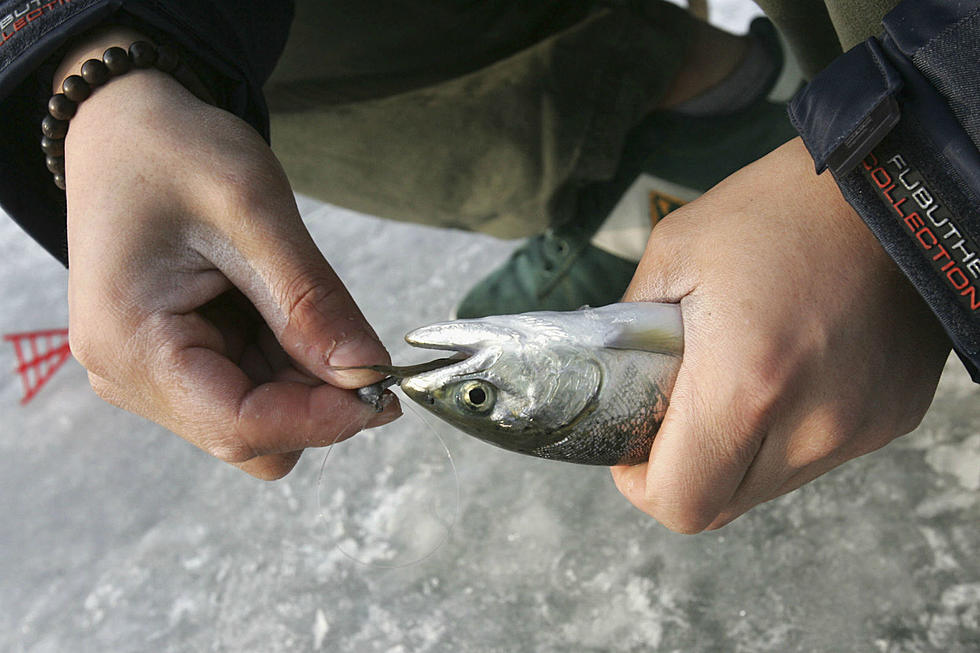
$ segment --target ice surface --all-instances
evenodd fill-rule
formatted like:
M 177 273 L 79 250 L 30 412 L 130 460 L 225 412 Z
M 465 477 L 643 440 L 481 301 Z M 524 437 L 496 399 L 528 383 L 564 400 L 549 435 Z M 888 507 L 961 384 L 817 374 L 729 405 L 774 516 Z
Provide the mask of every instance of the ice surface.
M 460 512 L 452 538 L 419 565 L 390 570 L 368 569 L 334 549 L 328 523 L 319 520 L 315 492 L 322 452 L 309 452 L 286 480 L 264 484 L 210 458 L 153 424 L 103 404 L 88 388 L 84 369 L 71 360 L 28 407 L 19 407 L 20 383 L 13 373 L 0 376 L 0 652 L 93 653 L 220 651 L 271 653 L 302 651 L 382 652 L 659 651 L 787 652 L 796 651 L 966 652 L 980 649 L 980 406 L 976 388 L 952 359 L 930 413 L 916 432 L 744 517 L 721 531 L 690 537 L 672 534 L 631 507 L 616 491 L 607 471 L 538 460 L 499 450 L 460 434 L 446 435 L 460 475 Z M 299 198 L 308 226 L 384 340 L 395 347 L 409 328 L 444 318 L 469 284 L 506 256 L 514 245 L 475 235 L 380 221 Z M 0 332 L 67 325 L 66 274 L 9 221 L 0 218 Z M 385 469 L 360 459 L 348 476 L 362 472 L 365 496 L 386 485 Z M 413 461 L 412 444 L 391 451 L 390 459 Z M 0 368 L 13 368 L 13 350 L 2 342 Z M 389 486 L 394 490 L 400 472 L 392 469 Z
M 446 435 L 460 474 L 460 515 L 450 540 L 422 564 L 394 570 L 365 568 L 334 548 L 330 525 L 319 520 L 315 491 L 322 452 L 308 452 L 292 475 L 277 483 L 262 483 L 209 458 L 157 426 L 104 404 L 89 391 L 84 370 L 71 360 L 28 407 L 19 407 L 20 383 L 14 374 L 1 376 L 0 492 L 0 650 L 16 652 L 241 651 L 719 651 L 973 651 L 980 640 L 980 540 L 977 471 L 980 467 L 980 413 L 976 390 L 955 360 L 950 363 L 933 408 L 918 431 L 748 515 L 719 532 L 690 537 L 671 534 L 621 499 L 605 470 L 548 462 L 508 453 L 451 431 Z M 384 222 L 299 198 L 308 226 L 386 342 L 396 345 L 407 329 L 445 317 L 467 284 L 508 254 L 513 245 L 476 235 Z M 7 220 L 0 221 L 0 258 L 4 263 L 0 332 L 66 325 L 65 274 Z M 345 491 L 360 496 L 334 496 L 338 511 L 362 501 L 371 511 L 396 507 L 415 474 L 349 455 Z M 402 442 L 385 460 L 417 463 L 411 442 Z M 0 351 L 0 365 L 14 366 L 10 346 Z

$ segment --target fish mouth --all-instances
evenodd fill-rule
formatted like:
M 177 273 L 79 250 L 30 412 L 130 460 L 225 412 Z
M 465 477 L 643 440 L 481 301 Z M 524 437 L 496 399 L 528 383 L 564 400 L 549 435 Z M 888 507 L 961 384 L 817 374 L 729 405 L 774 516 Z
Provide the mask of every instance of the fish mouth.
M 500 338 L 514 337 L 513 331 L 488 323 L 483 318 L 439 323 L 418 328 L 406 334 L 405 341 L 414 347 L 436 351 L 451 352 L 451 355 L 408 366 L 380 365 L 346 367 L 337 369 L 367 369 L 383 374 L 388 378 L 373 386 L 391 385 L 390 379 L 396 379 L 403 391 L 418 403 L 433 404 L 433 391 L 451 381 L 486 370 L 501 355 Z
M 437 387 L 432 377 L 440 371 L 465 362 L 470 356 L 459 352 L 453 356 L 440 358 L 413 365 L 403 366 L 380 365 L 349 367 L 343 369 L 368 369 L 385 375 L 384 379 L 368 386 L 358 389 L 358 396 L 361 400 L 374 406 L 377 413 L 384 409 L 379 399 L 387 388 L 397 383 L 408 396 L 418 403 L 431 405 L 436 402 L 432 391 Z
M 405 335 L 405 341 L 415 347 L 427 349 L 456 352 L 457 355 L 461 354 L 471 356 L 483 351 L 490 344 L 512 335 L 512 331 L 488 322 L 485 318 L 480 318 L 438 323 L 418 328 Z
M 411 374 L 404 377 L 417 376 L 431 372 L 439 372 L 438 376 L 444 380 L 457 376 L 483 371 L 499 358 L 501 351 L 501 339 L 514 334 L 495 325 L 489 324 L 483 319 L 473 319 L 439 323 L 419 328 L 407 333 L 404 340 L 413 347 L 438 351 L 453 352 L 451 356 L 435 360 L 420 366 Z
M 445 368 L 456 364 L 469 358 L 467 354 L 459 354 L 451 356 L 435 359 L 416 364 L 404 366 L 382 365 L 375 365 L 358 368 L 356 369 L 369 369 L 386 375 L 387 377 L 396 379 L 400 381 L 405 379 Z
M 414 347 L 445 352 L 453 352 L 451 356 L 434 360 L 399 372 L 411 372 L 400 377 L 401 388 L 413 399 L 422 403 L 432 403 L 434 391 L 453 381 L 487 370 L 500 356 L 500 330 L 479 320 L 459 320 L 430 325 L 413 330 L 405 336 L 405 341 Z

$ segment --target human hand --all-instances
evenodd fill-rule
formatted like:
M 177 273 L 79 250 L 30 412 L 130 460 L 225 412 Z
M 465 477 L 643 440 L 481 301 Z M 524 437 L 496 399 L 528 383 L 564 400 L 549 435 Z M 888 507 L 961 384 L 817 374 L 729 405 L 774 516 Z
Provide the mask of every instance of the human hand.
M 317 249 L 302 222 L 289 185 L 271 150 L 251 127 L 233 115 L 199 101 L 171 77 L 150 69 L 120 75 L 80 104 L 65 143 L 68 212 L 70 337 L 73 354 L 87 368 L 92 388 L 107 401 L 155 421 L 208 452 L 262 479 L 280 478 L 294 466 L 305 446 L 324 446 L 364 428 L 389 422 L 401 413 L 395 400 L 379 415 L 350 391 L 380 378 L 372 372 L 335 370 L 331 366 L 389 362 L 387 354 L 339 279 Z
M 936 319 L 844 199 L 829 174 L 815 176 L 811 158 L 798 138 L 723 181 L 704 196 L 667 216 L 654 230 L 625 300 L 681 302 L 685 331 L 685 351 L 664 421 L 654 442 L 648 464 L 612 468 L 617 487 L 633 504 L 676 532 L 693 533 L 725 525 L 754 506 L 795 489 L 848 460 L 875 450 L 916 427 L 930 404 L 951 345 Z

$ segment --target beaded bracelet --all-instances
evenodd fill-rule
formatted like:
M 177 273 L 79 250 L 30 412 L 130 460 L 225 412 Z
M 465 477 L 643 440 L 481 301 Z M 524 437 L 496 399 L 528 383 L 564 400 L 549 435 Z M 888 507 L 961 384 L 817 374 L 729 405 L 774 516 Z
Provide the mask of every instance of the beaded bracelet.
M 153 67 L 173 76 L 199 98 L 207 100 L 207 93 L 200 81 L 186 68 L 182 66 L 177 50 L 169 45 L 156 46 L 146 41 L 136 41 L 130 45 L 128 51 L 120 47 L 111 47 L 105 51 L 101 59 L 89 59 L 81 65 L 80 75 L 70 75 L 62 82 L 62 92 L 54 95 L 49 99 L 47 106 L 48 113 L 42 121 L 42 131 L 41 148 L 45 155 L 47 168 L 53 175 L 55 184 L 62 190 L 66 189 L 64 154 L 69 122 L 76 112 L 79 104 L 88 98 L 94 89 L 134 69 L 145 69 Z

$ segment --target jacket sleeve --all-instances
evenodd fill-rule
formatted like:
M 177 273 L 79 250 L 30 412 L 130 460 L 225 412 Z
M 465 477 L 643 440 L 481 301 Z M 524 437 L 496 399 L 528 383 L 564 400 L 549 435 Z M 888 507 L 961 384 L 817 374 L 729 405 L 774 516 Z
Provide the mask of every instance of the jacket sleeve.
M 846 200 L 856 209 L 878 240 L 936 314 L 975 382 L 980 382 L 980 138 L 980 6 L 973 0 L 905 0 L 883 18 L 883 36 L 866 40 L 843 55 L 813 79 L 790 103 L 790 114 L 820 172 L 830 168 Z
M 54 70 L 72 37 L 105 23 L 132 26 L 154 39 L 175 45 L 194 71 L 209 88 L 218 105 L 251 123 L 268 141 L 268 113 L 261 92 L 262 83 L 268 78 L 284 45 L 293 13 L 292 0 L 201 0 L 193 2 L 171 0 L 0 0 L 0 123 L 4 132 L 0 140 L 0 206 L 49 252 L 67 265 L 65 193 L 53 185 L 40 149 L 40 122 L 46 110 Z

